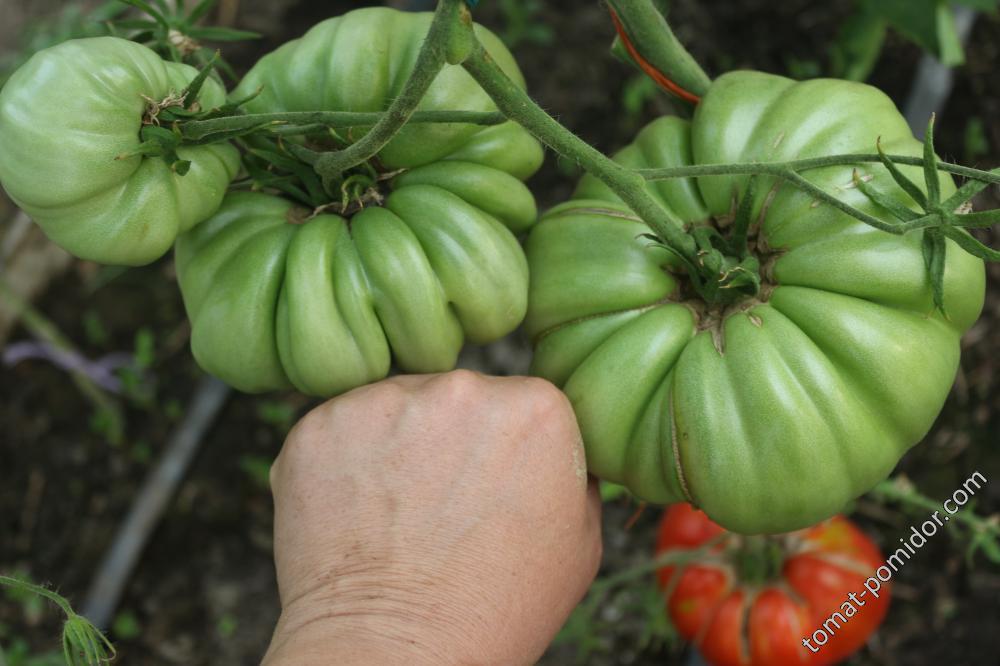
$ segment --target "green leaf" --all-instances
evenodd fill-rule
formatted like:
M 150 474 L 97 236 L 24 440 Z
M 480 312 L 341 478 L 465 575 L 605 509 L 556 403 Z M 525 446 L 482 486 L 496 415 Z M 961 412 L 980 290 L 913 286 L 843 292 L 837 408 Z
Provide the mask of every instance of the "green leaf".
M 154 5 L 162 12 L 164 16 L 169 16 L 171 13 L 171 9 L 167 4 L 165 0 L 153 0 Z
M 950 212 L 955 210 L 964 203 L 970 200 L 983 190 L 989 186 L 989 182 L 970 179 L 959 188 L 951 197 L 940 205 L 943 209 Z M 1000 175 L 1000 168 L 991 171 Z
M 217 51 L 199 70 L 197 75 L 188 85 L 182 94 L 186 108 L 190 108 L 196 100 L 205 81 L 212 72 L 213 65 L 218 53 Z
M 945 0 L 864 0 L 865 8 L 883 19 L 893 28 L 947 65 L 959 64 L 963 61 L 962 48 L 955 26 L 949 3 Z
M 985 245 L 973 237 L 963 230 L 953 227 L 944 227 L 942 230 L 945 235 L 956 243 L 964 250 L 972 255 L 984 260 L 994 262 L 1000 261 L 1000 251 L 994 250 Z
M 250 31 L 232 29 L 221 27 L 202 27 L 189 29 L 188 35 L 200 40 L 217 41 L 237 41 L 254 39 L 258 39 L 262 36 L 258 33 Z
M 925 264 L 932 287 L 934 306 L 945 315 L 943 284 L 946 250 L 947 246 L 943 237 L 937 229 L 928 229 L 923 232 L 922 247 Z
M 1000 223 L 1000 209 L 993 209 L 991 210 L 981 211 L 967 214 L 955 215 L 951 218 L 951 222 L 955 226 L 966 228 L 988 228 Z
M 830 49 L 832 76 L 855 81 L 863 81 L 868 78 L 881 52 L 885 40 L 886 30 L 886 22 L 869 3 L 862 3 L 841 27 Z
M 937 167 L 937 157 L 934 150 L 934 132 L 935 114 L 932 113 L 926 130 L 923 145 L 923 169 L 928 201 L 930 206 L 938 205 L 941 201 L 940 196 L 940 184 Z
M 952 0 L 955 4 L 959 4 L 971 7 L 986 12 L 996 12 L 1000 7 L 1000 0 Z
M 156 21 L 141 19 L 124 19 L 122 20 L 114 21 L 114 27 L 127 30 L 145 30 L 158 28 L 157 27 L 161 25 Z
M 139 9 L 151 17 L 164 28 L 169 30 L 171 27 L 164 14 L 159 11 L 143 0 L 122 0 L 120 1 Z
M 952 10 L 949 4 L 941 2 L 936 6 L 937 18 L 936 22 L 938 46 L 938 56 L 941 63 L 949 67 L 959 65 L 964 62 L 964 53 L 962 43 L 956 27 Z
M 877 150 L 882 163 L 889 172 L 893 179 L 922 209 L 927 210 L 927 197 L 921 189 L 902 173 L 891 159 L 884 151 L 879 140 L 876 143 Z
M 988 560 L 995 564 L 1000 564 L 1000 545 L 998 545 L 996 535 L 985 531 L 977 534 L 970 542 L 967 552 L 967 561 L 972 565 L 972 559 L 975 553 L 980 550 L 984 553 Z
M 871 201 L 890 212 L 896 218 L 903 221 L 909 221 L 915 219 L 920 216 L 916 212 L 912 211 L 893 197 L 878 190 L 864 179 L 855 168 L 853 175 L 853 180 L 855 187 L 868 197 Z
M 216 0 L 201 0 L 192 10 L 187 16 L 187 20 L 190 24 L 194 24 L 214 6 Z
M 144 125 L 140 131 L 140 138 L 144 141 L 156 141 L 166 148 L 175 148 L 178 144 L 178 137 L 169 129 L 155 125 Z

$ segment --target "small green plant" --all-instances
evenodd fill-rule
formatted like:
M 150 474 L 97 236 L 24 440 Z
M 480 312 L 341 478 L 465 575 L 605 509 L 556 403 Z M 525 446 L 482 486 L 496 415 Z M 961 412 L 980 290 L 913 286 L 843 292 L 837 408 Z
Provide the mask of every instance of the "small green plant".
M 0 575 L 0 585 L 8 588 L 8 598 L 12 593 L 23 605 L 28 597 L 50 600 L 62 610 L 66 617 L 63 627 L 62 641 L 63 659 L 68 666 L 100 666 L 108 663 L 115 655 L 114 646 L 90 621 L 76 613 L 66 598 L 43 586 L 32 583 L 23 576 L 12 576 Z

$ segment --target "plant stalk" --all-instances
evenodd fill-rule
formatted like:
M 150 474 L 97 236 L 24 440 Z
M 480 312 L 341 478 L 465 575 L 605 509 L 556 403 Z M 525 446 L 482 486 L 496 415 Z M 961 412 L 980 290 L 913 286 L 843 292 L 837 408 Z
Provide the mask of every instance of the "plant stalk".
M 226 133 L 263 127 L 273 132 L 292 135 L 297 130 L 304 134 L 324 128 L 340 129 L 352 127 L 377 125 L 387 114 L 382 112 L 305 111 L 250 114 L 181 122 L 177 124 L 185 140 L 199 141 L 215 133 Z M 498 112 L 453 111 L 433 110 L 414 112 L 409 118 L 408 123 L 460 123 L 489 126 L 505 122 L 506 118 Z
M 651 0 L 608 0 L 608 3 L 621 22 L 630 40 L 645 60 L 682 89 L 698 97 L 703 97 L 711 84 L 711 79 L 691 55 L 677 39 L 665 18 Z
M 502 113 L 522 126 L 540 141 L 561 155 L 574 161 L 606 184 L 670 247 L 694 266 L 698 266 L 697 249 L 693 238 L 683 231 L 683 222 L 660 205 L 647 191 L 645 178 L 640 174 L 615 162 L 579 138 L 563 126 L 539 106 L 505 74 L 478 41 L 463 66 L 491 98 Z
M 781 162 L 759 162 L 693 165 L 678 167 L 640 169 L 636 171 L 649 181 L 665 180 L 675 178 L 722 175 L 762 174 L 779 176 L 786 171 L 798 172 L 817 168 L 862 163 L 880 163 L 883 159 L 877 154 L 862 153 L 854 154 L 849 153 Z M 986 171 L 947 162 L 937 161 L 937 169 L 957 175 L 994 184 L 1000 184 L 1000 170 Z M 922 157 L 895 155 L 887 156 L 895 163 L 923 167 L 924 161 Z

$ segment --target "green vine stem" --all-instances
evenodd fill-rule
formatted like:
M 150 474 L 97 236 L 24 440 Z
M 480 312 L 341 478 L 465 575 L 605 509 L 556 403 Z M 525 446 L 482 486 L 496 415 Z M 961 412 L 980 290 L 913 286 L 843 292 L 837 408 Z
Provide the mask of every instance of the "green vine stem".
M 441 0 L 438 4 L 427 35 L 415 62 L 414 68 L 399 94 L 376 124 L 361 139 L 342 150 L 326 153 L 319 158 L 314 166 L 327 190 L 349 169 L 374 156 L 394 137 L 414 112 L 433 81 L 446 64 L 460 58 L 468 45 L 468 36 L 461 34 L 464 27 L 471 34 L 471 16 L 463 0 Z
M 800 175 L 801 171 L 831 166 L 882 162 L 886 156 L 894 163 L 921 166 L 925 165 L 924 158 L 897 155 L 859 154 L 843 154 L 782 162 L 711 164 L 637 170 L 648 182 L 676 178 L 724 175 L 769 175 L 783 179 L 819 200 L 832 206 L 873 227 L 892 234 L 901 235 L 913 230 L 940 226 L 938 216 L 931 214 L 923 215 L 901 223 L 886 222 L 867 214 L 810 182 Z M 1000 184 L 1000 169 L 986 171 L 944 162 L 936 162 L 937 169 L 986 183 Z
M 636 170 L 648 181 L 664 180 L 674 178 L 722 175 L 735 175 L 758 174 L 781 176 L 783 172 L 791 171 L 796 172 L 830 166 L 880 162 L 882 158 L 879 154 L 861 153 L 857 154 L 843 154 L 796 160 L 785 162 L 764 162 L 693 165 L 689 166 Z M 986 171 L 947 162 L 937 162 L 938 169 L 957 175 L 994 184 L 1000 184 L 1000 169 Z M 924 159 L 919 157 L 896 155 L 887 156 L 895 163 L 916 166 L 924 166 Z
M 684 90 L 698 97 L 703 96 L 711 84 L 711 79 L 696 61 L 677 39 L 663 15 L 656 7 L 652 0 L 608 0 L 608 4 L 622 24 L 630 39 L 646 61 Z
M 478 41 L 463 66 L 491 98 L 502 113 L 522 126 L 538 139 L 564 157 L 572 160 L 603 181 L 673 250 L 693 266 L 698 266 L 697 248 L 693 238 L 683 231 L 683 223 L 656 202 L 646 189 L 646 181 L 642 175 L 615 162 L 568 130 L 540 107 L 504 73 Z
M 231 135 L 239 132 L 266 129 L 283 134 L 303 134 L 326 128 L 337 129 L 352 127 L 378 125 L 388 114 L 380 112 L 306 111 L 302 112 L 284 112 L 238 115 L 181 122 L 179 128 L 184 139 L 191 141 L 200 141 L 217 134 Z M 498 112 L 449 111 L 417 111 L 410 116 L 407 122 L 412 124 L 427 123 L 459 123 L 489 126 L 505 122 L 506 118 Z
M 901 475 L 881 482 L 869 492 L 874 497 L 883 501 L 897 502 L 930 512 L 942 510 L 942 503 L 920 493 L 909 479 Z M 983 517 L 970 510 L 961 510 L 948 516 L 952 519 L 970 528 L 974 534 L 973 545 L 983 547 L 982 541 L 988 540 L 993 543 L 994 551 L 1000 559 L 1000 515 Z M 992 551 L 987 550 L 987 555 Z
M 101 666 L 110 662 L 115 656 L 114 646 L 90 621 L 75 612 L 66 598 L 47 588 L 23 579 L 0 574 L 0 586 L 5 586 L 19 591 L 26 592 L 45 598 L 57 605 L 66 616 L 62 634 L 63 655 L 67 666 Z

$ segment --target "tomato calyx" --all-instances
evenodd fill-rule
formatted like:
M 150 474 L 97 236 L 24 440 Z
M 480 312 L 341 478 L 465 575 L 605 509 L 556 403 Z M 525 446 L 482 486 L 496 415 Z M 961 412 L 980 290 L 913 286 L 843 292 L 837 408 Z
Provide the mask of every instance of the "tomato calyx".
M 785 545 L 780 537 L 768 536 L 747 536 L 742 538 L 734 556 L 737 573 L 740 580 L 748 585 L 763 586 L 779 580 L 784 565 L 786 550 Z
M 759 237 L 759 224 L 753 220 L 753 213 L 756 176 L 750 176 L 740 199 L 734 198 L 732 210 L 728 214 L 689 225 L 687 232 L 694 241 L 696 251 L 694 261 L 689 260 L 654 234 L 642 235 L 669 251 L 679 259 L 679 269 L 675 274 L 681 284 L 681 291 L 684 297 L 702 301 L 721 323 L 729 313 L 728 308 L 758 297 L 764 290 L 769 296 L 762 274 L 772 255 L 763 239 Z M 767 205 L 765 200 L 764 209 L 757 218 L 762 218 Z

